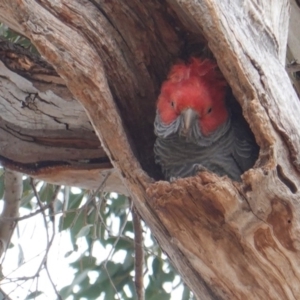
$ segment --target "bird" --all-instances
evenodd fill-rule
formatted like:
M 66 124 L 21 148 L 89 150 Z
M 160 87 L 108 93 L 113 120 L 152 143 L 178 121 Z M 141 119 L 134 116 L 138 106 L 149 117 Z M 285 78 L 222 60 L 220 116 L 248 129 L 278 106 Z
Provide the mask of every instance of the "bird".
M 163 82 L 157 102 L 156 113 L 154 124 L 154 132 L 156 136 L 154 147 L 155 162 L 160 165 L 165 179 L 170 181 L 195 175 L 200 171 L 207 170 L 215 173 L 220 176 L 226 176 L 236 181 L 241 181 L 241 175 L 253 166 L 258 157 L 259 148 L 251 131 L 241 112 L 237 113 L 230 107 L 228 99 L 228 84 L 219 69 L 216 62 L 210 59 L 191 57 L 188 63 L 181 62 L 174 64 L 168 75 L 167 80 Z

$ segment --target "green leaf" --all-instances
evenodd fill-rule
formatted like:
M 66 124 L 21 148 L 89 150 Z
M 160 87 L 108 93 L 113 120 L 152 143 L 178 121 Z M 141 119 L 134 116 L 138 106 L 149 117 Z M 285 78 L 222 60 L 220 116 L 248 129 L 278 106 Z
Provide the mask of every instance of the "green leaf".
M 153 276 L 155 277 L 159 276 L 158 275 L 162 270 L 162 264 L 161 260 L 157 257 L 155 257 L 152 264 Z
M 25 208 L 32 209 L 31 203 L 30 203 L 32 199 L 34 196 L 34 194 L 32 190 L 28 190 L 23 192 L 22 198 L 20 202 L 20 206 Z
M 81 228 L 79 232 L 77 233 L 75 237 L 77 238 L 75 239 L 81 238 L 79 237 L 87 236 L 89 234 L 90 230 L 90 229 L 93 225 L 91 224 L 89 224 Z
M 125 226 L 124 229 L 123 234 L 126 234 L 124 233 L 128 232 L 132 233 L 133 231 L 133 222 L 132 221 L 128 221 Z
M 101 291 L 103 291 L 105 295 L 104 299 L 115 299 L 115 292 L 111 284 L 110 283 L 104 286 L 100 286 L 100 290 L 102 288 L 104 289 Z
M 74 251 L 72 250 L 67 252 L 66 252 L 64 256 L 66 258 L 70 256 Z
M 190 300 L 190 291 L 185 285 L 184 287 L 182 296 L 182 300 Z
M 60 232 L 69 228 L 71 225 L 75 216 L 76 216 L 76 212 L 67 212 L 69 213 L 65 213 L 65 215 L 62 215 L 59 220 L 59 230 Z
M 18 245 L 19 254 L 18 257 L 18 267 L 20 267 L 24 262 L 24 253 L 22 248 L 21 245 Z
M 173 282 L 175 278 L 175 274 L 176 275 L 173 271 L 168 271 L 170 272 L 163 272 L 162 277 L 165 283 L 166 282 Z
M 82 202 L 83 198 L 85 194 L 84 192 L 83 192 L 79 194 L 74 194 L 70 192 L 69 197 L 69 204 L 67 208 L 68 209 L 75 209 L 79 207 Z
M 98 285 L 98 284 L 95 284 L 91 285 L 87 285 L 89 286 L 85 289 L 82 289 L 78 295 L 79 296 L 83 297 L 81 298 L 93 299 L 97 299 L 97 297 L 99 297 L 102 291 L 101 290 L 101 286 Z
M 61 289 L 60 293 L 63 298 L 64 298 L 68 297 L 71 293 L 73 289 L 74 286 L 79 285 L 80 285 L 83 280 L 86 279 L 87 275 L 89 270 L 84 270 L 82 271 L 77 273 L 74 278 L 73 282 L 68 286 Z
M 53 200 L 53 196 L 55 189 L 55 187 L 51 184 L 47 183 L 43 183 L 43 184 L 39 192 L 39 196 L 41 201 L 47 203 L 48 203 Z
M 106 265 L 106 268 L 111 277 L 115 276 L 113 275 L 115 274 L 122 269 L 122 264 L 113 262 L 114 261 L 108 261 Z
M 60 212 L 61 212 L 63 208 L 63 204 L 61 200 L 57 199 L 56 200 L 54 203 L 54 211 L 55 213 Z
M 34 299 L 40 295 L 44 293 L 40 291 L 35 291 L 31 293 L 25 298 L 25 300 Z
M 121 238 L 120 238 L 116 246 L 116 250 L 122 249 L 123 250 L 129 249 L 132 250 L 134 249 L 134 244 L 133 240 L 129 240 Z M 117 238 L 118 237 L 111 237 L 106 240 L 106 244 L 110 244 L 113 245 Z
M 96 262 L 96 258 L 94 257 L 87 256 L 83 256 L 79 258 L 79 259 L 72 263 L 70 263 L 70 266 L 79 271 L 86 270 L 94 270 L 94 267 Z
M 80 215 L 75 215 L 73 220 L 72 221 L 71 227 L 70 230 L 71 236 L 75 238 L 76 240 L 76 235 L 78 234 L 82 227 L 86 225 L 85 222 L 85 218 L 86 216 L 84 211 L 83 211 L 78 214 Z
M 106 282 L 110 281 L 108 280 L 108 276 L 105 270 L 101 269 L 101 272 L 100 270 L 99 275 L 96 281 L 96 282 L 99 286 L 101 285 L 105 285 L 105 281 Z
M 131 294 L 135 296 L 136 294 L 136 290 L 134 282 L 131 280 L 130 279 L 127 283 L 128 288 L 129 287 Z
M 117 216 L 124 214 L 124 213 L 129 206 L 129 202 L 127 197 L 123 195 L 118 195 L 118 198 L 116 199 L 110 199 L 112 200 L 112 204 L 110 206 L 111 213 L 113 213 Z
M 63 300 L 64 299 L 65 299 L 69 297 L 71 293 L 70 288 L 70 286 L 66 286 L 62 288 L 59 292 L 59 293 Z
M 165 300 L 170 300 L 171 298 L 171 294 L 168 293 L 162 290 L 159 290 L 161 291 L 157 294 L 159 295 L 154 295 L 154 296 L 148 299 L 149 300 L 158 300 L 156 299 Z
M 79 212 L 69 212 L 64 215 L 66 216 L 62 216 L 60 217 L 59 226 L 59 230 L 62 231 L 66 229 L 71 228 L 71 236 L 72 234 L 74 238 L 80 230 L 85 224 L 84 223 L 85 216 L 83 211 Z
M 134 262 L 133 251 L 128 251 L 124 260 L 123 265 L 123 269 L 126 270 L 131 269 L 131 271 L 134 267 Z

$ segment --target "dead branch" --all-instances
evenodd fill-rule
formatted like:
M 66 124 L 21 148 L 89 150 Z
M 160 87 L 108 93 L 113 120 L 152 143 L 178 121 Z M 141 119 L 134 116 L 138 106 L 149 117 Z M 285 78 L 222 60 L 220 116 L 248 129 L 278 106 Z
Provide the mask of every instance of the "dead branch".
M 5 188 L 3 200 L 4 200 L 4 204 L 0 219 L 0 258 L 4 254 L 8 246 L 16 224 L 15 220 L 9 221 L 5 218 L 14 218 L 18 217 L 19 211 L 19 205 L 22 194 L 23 189 L 22 174 L 20 173 L 8 170 L 5 170 L 4 177 L 5 175 L 4 182 L 4 188 Z

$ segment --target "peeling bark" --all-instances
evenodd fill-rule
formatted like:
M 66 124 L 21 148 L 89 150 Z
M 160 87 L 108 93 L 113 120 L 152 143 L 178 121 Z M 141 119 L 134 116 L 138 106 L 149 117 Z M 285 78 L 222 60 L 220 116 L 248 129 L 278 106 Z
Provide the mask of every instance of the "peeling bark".
M 58 1 L 4 0 L 1 5 L 0 18 L 21 24 L 23 33 L 31 39 L 41 54 L 53 66 L 75 98 L 82 103 L 110 161 L 131 194 L 136 208 L 197 298 L 206 299 L 296 299 L 300 298 L 299 283 L 299 230 L 300 136 L 297 126 L 300 113 L 300 105 L 284 67 L 289 13 L 289 1 L 246 1 L 189 0 L 173 1 L 106 1 L 62 0 Z M 159 86 L 170 66 L 186 49 L 184 43 L 191 44 L 189 37 L 194 34 L 199 45 L 205 37 L 237 99 L 260 147 L 260 156 L 254 168 L 244 173 L 241 184 L 206 172 L 192 178 L 182 179 L 172 183 L 162 181 L 154 183 L 153 178 L 159 178 L 159 173 L 153 162 L 152 148 L 154 139 L 152 131 L 156 97 Z
M 17 45 L 1 40 L 0 45 L 0 137 L 1 142 L 0 153 L 1 164 L 6 167 L 55 184 L 62 184 L 92 189 L 97 188 L 100 180 L 112 166 L 98 139 L 82 106 L 72 95 L 66 86 L 63 80 L 49 64 L 38 56 Z M 118 175 L 114 172 L 107 181 L 105 190 L 109 191 L 113 190 L 127 195 L 127 190 L 123 185 Z

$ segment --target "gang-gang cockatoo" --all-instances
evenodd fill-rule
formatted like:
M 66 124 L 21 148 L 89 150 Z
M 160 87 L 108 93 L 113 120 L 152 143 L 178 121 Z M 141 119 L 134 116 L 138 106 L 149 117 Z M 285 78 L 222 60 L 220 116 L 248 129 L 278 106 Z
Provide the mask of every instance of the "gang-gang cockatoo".
M 154 125 L 157 138 L 154 146 L 155 158 L 156 163 L 160 164 L 166 180 L 171 180 L 195 175 L 199 171 L 207 169 L 221 176 L 228 175 L 231 179 L 241 181 L 240 175 L 253 166 L 258 156 L 258 148 L 253 135 L 244 119 L 240 116 L 236 116 L 230 108 L 226 99 L 228 85 L 217 67 L 216 63 L 208 59 L 191 58 L 189 63 L 178 63 L 172 67 L 167 79 L 162 85 L 160 94 L 158 98 L 156 116 Z

